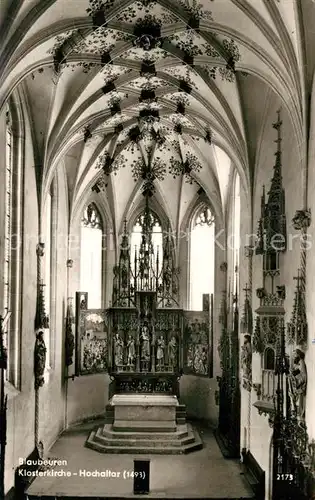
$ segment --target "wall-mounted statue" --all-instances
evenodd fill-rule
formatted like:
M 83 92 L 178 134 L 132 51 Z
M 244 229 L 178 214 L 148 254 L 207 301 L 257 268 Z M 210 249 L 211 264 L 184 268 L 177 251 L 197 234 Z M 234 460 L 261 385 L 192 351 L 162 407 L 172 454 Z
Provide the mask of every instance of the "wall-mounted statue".
M 115 333 L 114 342 L 114 358 L 115 366 L 117 367 L 122 365 L 123 363 L 123 351 L 124 345 L 123 341 L 118 332 Z
M 70 366 L 73 362 L 73 356 L 75 345 L 75 341 L 74 336 L 72 332 L 72 326 L 67 324 L 66 330 L 65 347 L 66 366 Z
M 165 341 L 163 335 L 160 335 L 160 336 L 157 341 L 157 352 L 156 356 L 157 360 L 157 365 L 158 369 L 161 369 L 164 365 L 164 359 Z
M 295 354 L 293 361 L 292 376 L 293 389 L 294 393 L 293 396 L 296 405 L 297 415 L 300 419 L 304 419 L 305 417 L 306 387 L 307 389 L 307 373 L 305 361 L 305 356 L 304 352 L 299 349 L 296 349 Z
M 149 329 L 146 323 L 143 323 L 145 324 L 141 327 L 141 331 L 140 335 L 142 343 L 141 348 L 141 359 L 145 361 L 149 361 L 150 359 L 150 338 Z
M 241 361 L 244 379 L 249 380 L 251 379 L 252 371 L 252 352 L 251 339 L 250 335 L 245 335 L 244 338 L 244 343 L 242 347 L 241 357 Z
M 35 390 L 44 385 L 44 375 L 46 363 L 46 353 L 47 351 L 44 339 L 44 331 L 39 331 L 36 335 L 36 339 L 34 353 L 34 364 L 35 386 Z
M 168 365 L 173 368 L 177 366 L 177 344 L 176 337 L 173 335 L 171 339 L 168 344 Z
M 132 365 L 134 363 L 135 355 L 135 343 L 134 339 L 132 335 L 129 335 L 127 343 L 127 348 L 128 352 L 127 357 L 127 363 L 128 365 Z

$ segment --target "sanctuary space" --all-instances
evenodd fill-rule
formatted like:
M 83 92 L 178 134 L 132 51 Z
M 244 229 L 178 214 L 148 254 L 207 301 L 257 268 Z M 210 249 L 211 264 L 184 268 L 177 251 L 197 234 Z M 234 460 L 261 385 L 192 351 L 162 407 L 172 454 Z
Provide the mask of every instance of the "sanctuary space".
M 315 317 L 313 308 L 315 261 L 313 226 L 315 175 L 315 109 L 314 104 L 315 0 L 1 0 L 0 5 L 0 401 L 0 500 L 122 499 L 127 498 L 241 500 L 315 500 L 315 393 L 310 382 L 315 375 Z

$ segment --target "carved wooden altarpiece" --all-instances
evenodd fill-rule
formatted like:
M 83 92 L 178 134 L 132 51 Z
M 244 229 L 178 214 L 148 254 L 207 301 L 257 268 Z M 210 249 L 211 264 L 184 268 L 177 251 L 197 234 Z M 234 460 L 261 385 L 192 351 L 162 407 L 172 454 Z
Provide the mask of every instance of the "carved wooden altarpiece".
M 112 378 L 111 393 L 133 392 L 146 393 L 158 392 L 178 395 L 178 381 L 183 369 L 183 312 L 178 306 L 177 296 L 178 292 L 178 270 L 174 265 L 172 237 L 168 232 L 164 238 L 162 266 L 159 261 L 159 254 L 154 247 L 152 238 L 153 226 L 156 222 L 154 215 L 150 210 L 147 197 L 144 213 L 141 220 L 142 224 L 141 242 L 139 250 L 135 249 L 135 253 L 131 262 L 129 239 L 126 226 L 122 239 L 119 264 L 114 270 L 113 305 L 107 312 L 109 332 L 109 372 Z
M 179 270 L 175 267 L 173 237 L 170 231 L 163 234 L 162 258 L 152 239 L 153 228 L 156 223 L 156 217 L 150 209 L 147 197 L 144 211 L 141 217 L 141 243 L 131 258 L 129 236 L 126 222 L 120 245 L 120 254 L 118 264 L 114 269 L 112 305 L 108 310 L 88 310 L 88 294 L 84 292 L 77 292 L 76 307 L 77 314 L 76 357 L 76 374 L 83 375 L 91 373 L 108 372 L 111 378 L 109 397 L 121 393 L 162 393 L 179 395 L 179 379 L 183 372 L 199 376 L 212 377 L 212 343 L 210 329 L 209 299 L 207 310 L 196 312 L 185 312 L 178 306 L 178 280 Z

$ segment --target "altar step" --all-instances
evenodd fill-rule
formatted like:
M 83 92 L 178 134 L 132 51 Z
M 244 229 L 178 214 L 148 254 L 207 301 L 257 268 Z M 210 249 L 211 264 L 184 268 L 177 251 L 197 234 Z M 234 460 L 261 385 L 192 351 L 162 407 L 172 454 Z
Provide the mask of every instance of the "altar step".
M 114 431 L 112 425 L 105 424 L 102 430 L 101 426 L 96 430 L 102 432 L 101 435 L 111 439 L 114 438 L 119 440 L 130 439 L 136 439 L 140 437 L 147 440 L 152 438 L 152 434 L 151 430 L 149 431 L 142 430 L 137 432 L 133 431 L 127 432 L 129 431 L 120 432 Z M 184 438 L 188 437 L 189 433 L 189 429 L 187 424 L 179 426 L 174 432 L 169 432 L 161 428 L 155 434 L 155 439 L 160 440 L 170 440 Z
M 197 431 L 189 424 L 181 425 L 177 426 L 176 432 L 167 432 L 163 429 L 158 432 L 147 432 L 144 430 L 140 432 L 136 431 L 132 432 L 114 431 L 112 424 L 105 424 L 105 426 L 92 431 L 86 442 L 86 446 L 102 453 L 159 454 L 183 454 L 202 449 L 203 445 L 202 441 Z M 145 422 L 143 422 L 143 428 L 145 428 Z
M 111 425 L 113 430 L 114 431 L 127 433 L 125 432 L 136 432 L 140 429 L 140 432 L 151 432 L 158 433 L 163 432 L 174 433 L 176 430 L 176 425 L 171 422 L 165 421 L 167 422 L 161 421 L 139 421 L 121 420 Z

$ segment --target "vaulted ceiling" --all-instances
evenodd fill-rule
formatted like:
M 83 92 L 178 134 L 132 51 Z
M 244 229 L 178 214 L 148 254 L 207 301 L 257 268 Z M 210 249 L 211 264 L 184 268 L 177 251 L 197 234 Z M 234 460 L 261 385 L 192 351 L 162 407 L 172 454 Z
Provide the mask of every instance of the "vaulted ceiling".
M 143 192 L 150 192 L 175 229 L 179 229 L 202 189 L 210 200 L 217 215 L 223 216 L 228 193 L 230 173 L 234 167 L 238 170 L 245 190 L 250 193 L 254 175 L 255 147 L 263 116 L 264 96 L 270 89 L 280 96 L 291 118 L 299 143 L 303 144 L 306 123 L 307 81 L 311 82 L 313 71 L 311 57 L 312 37 L 304 26 L 314 20 L 314 2 L 307 0 L 175 0 L 1 0 L 1 18 L 0 108 L 15 89 L 27 104 L 32 132 L 36 168 L 39 173 L 41 195 L 43 200 L 57 167 L 63 165 L 66 173 L 70 214 L 74 214 L 93 189 L 104 200 L 109 220 L 118 233 L 123 221 L 143 199 Z M 306 72 L 305 61 L 308 56 L 310 63 Z

